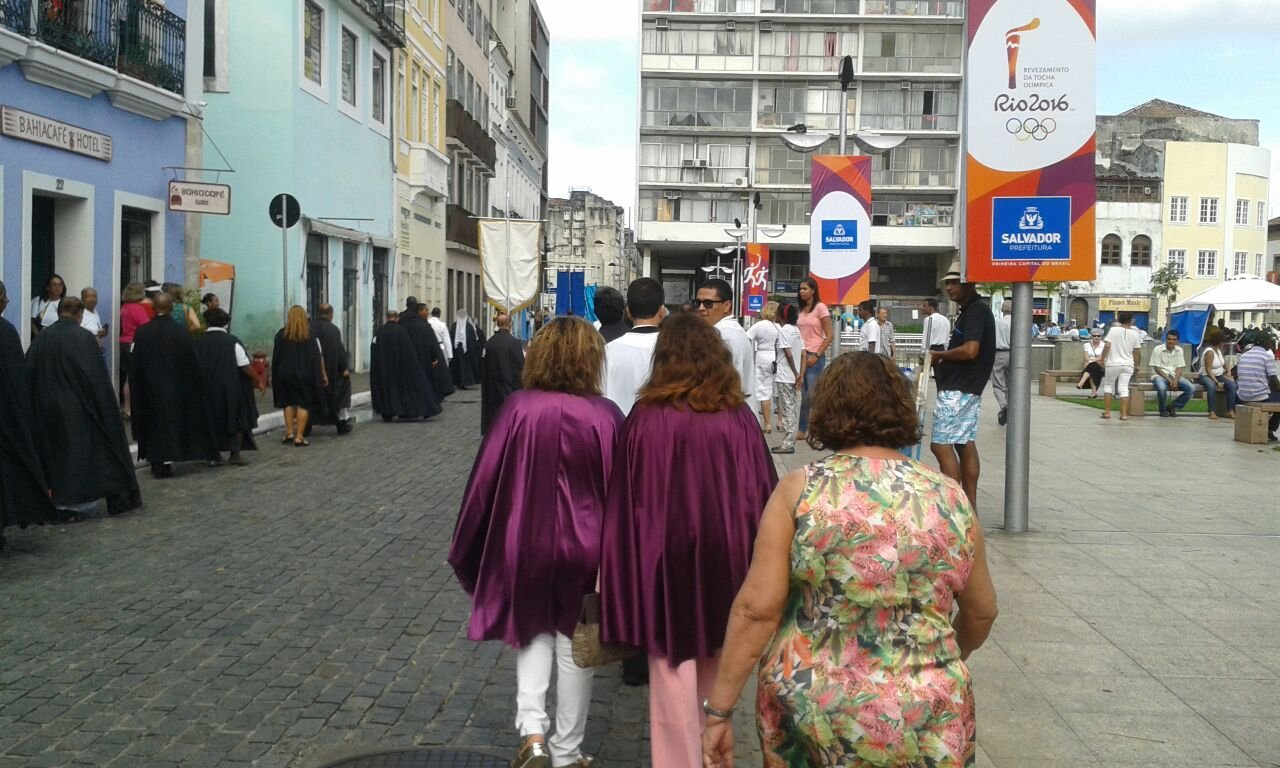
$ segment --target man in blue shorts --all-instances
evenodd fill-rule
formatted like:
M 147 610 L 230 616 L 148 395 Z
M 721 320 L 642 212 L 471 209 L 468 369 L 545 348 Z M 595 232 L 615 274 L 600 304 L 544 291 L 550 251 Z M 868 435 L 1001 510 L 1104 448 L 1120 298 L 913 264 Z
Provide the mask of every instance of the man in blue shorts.
M 982 395 L 993 368 L 996 354 L 995 322 L 990 306 L 977 295 L 976 284 L 961 282 L 960 265 L 956 260 L 942 280 L 947 296 L 961 307 L 954 324 L 947 350 L 931 352 L 937 388 L 937 399 L 934 413 L 931 449 L 943 473 L 960 482 L 972 506 L 977 508 L 977 485 L 981 468 L 976 442 Z

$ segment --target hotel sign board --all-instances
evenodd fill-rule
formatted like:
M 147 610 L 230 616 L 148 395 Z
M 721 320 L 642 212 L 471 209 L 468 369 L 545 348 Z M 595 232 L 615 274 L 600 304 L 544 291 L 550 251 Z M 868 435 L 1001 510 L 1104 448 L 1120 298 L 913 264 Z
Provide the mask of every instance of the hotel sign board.
M 170 211 L 217 215 L 229 215 L 231 208 L 231 189 L 229 185 L 174 180 L 169 182 L 169 203 L 168 207 Z
M 0 134 L 6 136 L 68 151 L 106 162 L 112 161 L 113 142 L 110 136 L 85 129 L 5 105 L 0 107 Z

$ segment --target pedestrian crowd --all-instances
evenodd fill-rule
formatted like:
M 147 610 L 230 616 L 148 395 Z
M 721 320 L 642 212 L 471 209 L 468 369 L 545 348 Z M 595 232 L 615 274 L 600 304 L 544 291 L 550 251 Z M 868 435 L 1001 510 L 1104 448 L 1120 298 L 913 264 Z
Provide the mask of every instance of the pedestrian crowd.
M 556 317 L 534 334 L 520 373 L 522 388 L 507 395 L 491 416 L 460 510 L 448 560 L 472 603 L 468 637 L 502 642 L 516 650 L 515 723 L 521 737 L 513 767 L 590 766 L 583 749 L 594 667 L 624 659 L 624 681 L 648 684 L 651 762 L 656 768 L 732 765 L 734 740 L 732 717 L 752 669 L 758 667 L 755 709 L 766 765 L 965 765 L 975 754 L 975 709 L 965 659 L 985 641 L 997 613 L 975 507 L 979 402 L 996 353 L 993 316 L 972 285 L 961 282 L 957 266 L 944 280 L 946 293 L 962 308 L 953 331 L 930 352 L 939 389 L 932 443 L 945 472 L 934 471 L 903 453 L 923 437 L 912 385 L 889 357 L 872 348 L 826 360 L 833 323 L 814 282 L 802 284 L 796 302 L 765 306 L 762 319 L 745 332 L 732 315 L 733 288 L 718 279 L 701 285 L 689 310 L 668 315 L 661 283 L 640 277 L 625 296 L 626 329 L 602 318 L 600 332 L 578 317 Z M 779 479 L 761 425 L 781 426 L 785 453 L 800 439 L 829 455 Z M 546 704 L 554 680 L 554 718 Z M 894 344 L 886 326 L 877 342 Z

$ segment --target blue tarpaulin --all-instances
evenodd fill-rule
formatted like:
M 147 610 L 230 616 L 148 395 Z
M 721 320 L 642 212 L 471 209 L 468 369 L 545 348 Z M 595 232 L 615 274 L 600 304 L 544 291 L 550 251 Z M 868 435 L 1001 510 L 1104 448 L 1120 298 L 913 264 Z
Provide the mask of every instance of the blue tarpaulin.
M 597 319 L 595 311 L 595 303 L 596 285 L 590 285 L 585 287 L 585 304 L 583 316 L 587 321 L 594 323 Z
M 1186 310 L 1175 311 L 1170 318 L 1168 330 L 1178 330 L 1179 337 L 1182 342 L 1196 347 L 1202 342 L 1205 330 L 1214 311 L 1212 306 L 1206 309 Z
M 557 271 L 556 292 L 556 316 L 571 314 L 578 316 L 585 316 L 586 308 L 585 283 L 585 273 L 576 271 Z

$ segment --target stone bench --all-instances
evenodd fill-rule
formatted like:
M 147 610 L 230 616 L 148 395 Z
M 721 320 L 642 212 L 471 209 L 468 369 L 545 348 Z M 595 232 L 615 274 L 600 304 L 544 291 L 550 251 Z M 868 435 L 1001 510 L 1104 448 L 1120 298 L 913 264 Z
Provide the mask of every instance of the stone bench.
M 1040 375 L 1040 395 L 1047 397 L 1055 397 L 1057 394 L 1057 383 L 1060 381 L 1078 381 L 1083 375 L 1082 371 L 1053 370 L 1043 371 Z
M 1129 415 L 1135 417 L 1141 417 L 1146 415 L 1145 406 L 1146 394 L 1156 392 L 1155 388 L 1149 378 L 1139 381 L 1135 379 L 1130 384 Z M 1193 392 L 1192 399 L 1205 399 L 1206 390 L 1197 380 L 1200 374 L 1192 373 L 1196 380 L 1186 375 L 1182 376 L 1193 383 Z M 1215 413 L 1220 417 L 1225 417 L 1227 413 L 1227 407 L 1225 394 L 1221 397 L 1215 398 Z M 1180 391 L 1171 389 L 1168 396 L 1171 400 L 1181 396 Z M 1217 383 L 1217 389 L 1218 393 L 1224 393 L 1222 383 Z
M 1237 403 L 1235 422 L 1234 441 L 1250 444 L 1265 444 L 1268 440 L 1268 421 L 1270 414 L 1280 413 L 1280 403 Z

